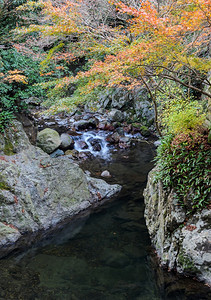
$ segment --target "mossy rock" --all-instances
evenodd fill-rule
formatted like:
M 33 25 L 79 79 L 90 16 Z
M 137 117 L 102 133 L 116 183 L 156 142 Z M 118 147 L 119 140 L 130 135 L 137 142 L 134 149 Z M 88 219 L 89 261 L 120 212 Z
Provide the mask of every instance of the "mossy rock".
M 145 126 L 141 126 L 140 129 L 141 134 L 146 137 L 150 136 L 150 132 L 148 128 Z

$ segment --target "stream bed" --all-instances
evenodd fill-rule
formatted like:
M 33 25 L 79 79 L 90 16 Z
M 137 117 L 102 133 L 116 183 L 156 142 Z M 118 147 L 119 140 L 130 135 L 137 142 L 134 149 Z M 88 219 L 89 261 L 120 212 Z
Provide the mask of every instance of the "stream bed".
M 14 254 L 0 261 L 0 299 L 4 300 L 15 299 L 33 299 L 90 300 L 156 300 L 160 299 L 173 300 L 196 300 L 211 299 L 210 289 L 202 284 L 186 277 L 179 277 L 160 268 L 155 254 L 151 246 L 144 218 L 144 207 L 143 190 L 146 184 L 147 175 L 153 166 L 152 160 L 155 154 L 155 149 L 153 143 L 143 141 L 128 149 L 111 152 L 109 159 L 105 160 L 99 157 L 92 158 L 81 163 L 82 168 L 91 172 L 92 176 L 99 178 L 102 171 L 108 170 L 112 177 L 104 179 L 110 183 L 120 183 L 123 187 L 119 195 L 115 198 L 83 216 L 77 218 L 55 233 L 47 239 L 40 242 L 33 247 L 20 254 Z

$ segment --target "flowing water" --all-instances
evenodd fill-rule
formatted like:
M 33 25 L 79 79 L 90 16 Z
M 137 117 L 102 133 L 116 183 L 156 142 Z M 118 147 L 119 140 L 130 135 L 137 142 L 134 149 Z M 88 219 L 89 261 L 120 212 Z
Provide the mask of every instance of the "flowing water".
M 84 162 L 81 166 L 84 170 L 89 170 L 93 176 L 99 177 L 102 171 L 106 169 L 112 176 L 107 180 L 111 183 L 119 183 L 124 187 L 118 196 L 91 213 L 76 219 L 57 232 L 24 253 L 13 255 L 0 261 L 1 276 L 0 281 L 0 299 L 25 299 L 98 300 L 156 300 L 160 299 L 173 300 L 197 300 L 210 299 L 210 290 L 202 284 L 186 278 L 180 278 L 159 268 L 156 257 L 150 246 L 150 241 L 144 219 L 144 205 L 142 193 L 146 184 L 147 174 L 153 166 L 152 159 L 154 155 L 154 145 L 147 142 L 142 142 L 130 149 L 117 151 L 112 153 L 108 161 L 99 156 Z

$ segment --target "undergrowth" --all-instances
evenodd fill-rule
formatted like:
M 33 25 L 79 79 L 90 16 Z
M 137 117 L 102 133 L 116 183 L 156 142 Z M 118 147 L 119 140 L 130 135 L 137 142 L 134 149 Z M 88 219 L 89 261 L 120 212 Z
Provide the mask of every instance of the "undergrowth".
M 165 190 L 169 191 L 173 189 L 176 197 L 181 205 L 185 207 L 189 212 L 200 208 L 206 207 L 209 203 L 208 197 L 211 192 L 209 174 L 211 161 L 210 154 L 211 146 L 207 143 L 208 132 L 202 128 L 187 133 L 173 134 L 166 135 L 162 140 L 161 144 L 158 148 L 156 160 L 157 161 L 158 171 L 156 175 L 156 179 L 161 181 Z

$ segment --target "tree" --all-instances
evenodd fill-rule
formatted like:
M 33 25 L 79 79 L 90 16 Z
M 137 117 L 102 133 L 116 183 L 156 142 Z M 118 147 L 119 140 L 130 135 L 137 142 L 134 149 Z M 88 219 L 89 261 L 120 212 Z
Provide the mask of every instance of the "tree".
M 118 86 L 131 89 L 141 85 L 146 87 L 154 104 L 156 114 L 155 121 L 157 129 L 160 133 L 157 114 L 157 92 L 165 89 L 165 85 L 172 81 L 186 88 L 187 98 L 193 92 L 211 97 L 210 93 L 203 89 L 204 85 L 211 86 L 206 76 L 211 65 L 208 55 L 210 45 L 211 5 L 211 0 L 174 0 L 162 1 L 158 0 L 134 1 L 80 0 L 66 1 L 48 1 L 30 2 L 30 5 L 40 5 L 42 9 L 39 21 L 26 28 L 21 28 L 16 31 L 21 34 L 39 32 L 40 40 L 50 41 L 48 48 L 50 49 L 47 56 L 43 62 L 44 67 L 52 60 L 63 63 L 65 59 L 71 63 L 85 57 L 88 62 L 87 71 L 82 71 L 75 76 L 65 78 L 58 83 L 59 89 L 64 85 L 78 84 L 78 91 L 82 96 L 100 88 L 108 88 Z
M 121 50 L 112 55 L 108 55 L 103 61 L 96 62 L 88 72 L 78 74 L 77 79 L 84 78 L 84 76 L 88 78 L 88 84 L 82 91 L 89 91 L 100 86 L 109 87 L 120 85 L 133 90 L 136 86 L 144 85 L 149 92 L 157 112 L 156 92 L 165 81 L 167 79 L 186 87 L 188 91 L 193 90 L 211 98 L 211 94 L 203 90 L 204 85 L 211 85 L 206 76 L 211 66 L 210 60 L 207 54 L 209 50 L 209 46 L 211 19 L 211 0 L 186 0 L 184 1 L 175 1 L 161 7 L 157 8 L 149 1 L 142 2 L 141 8 L 130 7 L 121 2 L 117 3 L 118 10 L 122 13 L 129 15 L 127 31 L 133 36 L 133 40 L 128 41 L 128 45 L 123 43 Z M 159 133 L 160 132 L 156 114 L 155 122 Z M 201 86 L 195 86 L 196 81 Z

